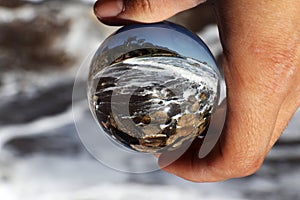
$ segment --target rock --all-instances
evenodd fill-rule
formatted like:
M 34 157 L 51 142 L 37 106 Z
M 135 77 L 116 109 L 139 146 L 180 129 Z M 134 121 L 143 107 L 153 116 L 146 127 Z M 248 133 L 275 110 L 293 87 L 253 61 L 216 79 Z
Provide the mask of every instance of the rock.
M 29 156 L 33 154 L 62 155 L 76 155 L 86 151 L 80 141 L 78 135 L 77 137 L 76 131 L 74 125 L 69 125 L 56 130 L 55 129 L 56 133 L 42 133 L 38 135 L 27 136 L 14 138 L 9 141 L 4 145 L 4 149 L 10 150 L 12 152 L 17 156 Z
M 0 51 L 1 55 L 0 68 L 8 70 L 16 69 L 37 70 L 43 70 L 46 68 L 58 68 L 62 69 L 66 67 L 70 67 L 74 62 L 74 58 L 73 58 L 62 50 L 54 47 L 54 43 L 58 38 L 67 33 L 70 22 L 69 20 L 58 20 L 54 14 L 49 11 L 42 15 L 38 15 L 29 21 L 15 20 L 8 23 L 0 23 L 0 28 L 1 32 L 0 39 Z M 22 33 L 22 37 L 20 37 L 20 33 Z
M 151 124 L 147 125 L 141 128 L 141 130 L 145 136 L 144 137 L 144 138 L 153 137 L 153 138 L 157 136 L 155 135 L 160 135 L 157 137 L 161 137 L 160 136 L 162 132 L 162 131 L 158 124 Z
M 24 5 L 25 3 L 24 1 L 16 0 L 0 0 L 0 7 L 13 8 L 17 8 Z
M 17 97 L 12 99 L 11 101 L 0 104 L 0 113 L 7 113 L 4 115 L 0 115 L 0 125 L 16 124 L 21 123 L 27 123 L 36 119 L 42 117 L 53 115 L 60 113 L 64 111 L 71 105 L 72 101 L 72 97 L 73 81 L 69 81 L 71 82 L 66 82 L 61 84 L 52 86 L 42 91 L 37 92 L 37 94 L 33 96 L 20 95 Z
M 151 123 L 156 124 L 164 124 L 170 119 L 167 113 L 163 111 L 158 111 L 152 114 L 150 114 L 151 122 Z

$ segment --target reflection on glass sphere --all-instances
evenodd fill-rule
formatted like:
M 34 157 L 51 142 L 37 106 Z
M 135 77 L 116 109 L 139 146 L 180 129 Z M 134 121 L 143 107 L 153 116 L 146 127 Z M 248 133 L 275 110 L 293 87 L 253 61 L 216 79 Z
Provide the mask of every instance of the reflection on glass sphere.
M 89 74 L 88 95 L 91 111 L 101 127 L 109 137 L 118 143 L 137 151 L 151 153 L 174 150 L 187 143 L 191 143 L 197 136 L 204 136 L 210 123 L 210 118 L 216 107 L 219 97 L 220 74 L 217 68 L 212 55 L 206 46 L 197 36 L 180 26 L 166 22 L 151 24 L 142 24 L 125 26 L 106 39 L 97 51 L 92 61 Z

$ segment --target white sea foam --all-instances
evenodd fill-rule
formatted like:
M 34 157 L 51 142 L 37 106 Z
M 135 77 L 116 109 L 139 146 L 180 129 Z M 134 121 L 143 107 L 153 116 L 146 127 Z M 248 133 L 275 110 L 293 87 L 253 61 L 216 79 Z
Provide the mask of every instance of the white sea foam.
M 151 57 L 151 59 L 147 58 L 134 58 L 125 60 L 124 63 L 134 65 L 133 69 L 137 69 L 145 71 L 152 71 L 160 73 L 160 71 L 156 68 L 160 68 L 164 71 L 175 74 L 179 77 L 182 77 L 189 80 L 199 83 L 201 82 L 213 87 L 214 85 L 216 88 L 217 80 L 217 74 L 211 69 L 206 65 L 195 60 L 189 59 L 182 59 L 174 57 Z M 200 67 L 191 67 L 194 65 L 198 65 Z M 148 67 L 150 66 L 155 66 L 155 68 Z

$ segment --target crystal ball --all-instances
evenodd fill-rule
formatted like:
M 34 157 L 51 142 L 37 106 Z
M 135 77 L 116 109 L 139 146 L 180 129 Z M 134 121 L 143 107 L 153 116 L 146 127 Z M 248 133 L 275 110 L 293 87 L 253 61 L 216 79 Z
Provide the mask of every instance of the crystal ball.
M 88 97 L 90 109 L 95 119 L 105 134 L 115 142 L 138 152 L 155 153 L 174 150 L 185 144 L 190 143 L 197 137 L 204 137 L 210 123 L 211 115 L 215 110 L 219 98 L 220 74 L 210 50 L 199 37 L 185 28 L 170 22 L 161 22 L 150 24 L 136 24 L 123 27 L 108 37 L 100 46 L 94 56 L 90 65 L 88 84 Z

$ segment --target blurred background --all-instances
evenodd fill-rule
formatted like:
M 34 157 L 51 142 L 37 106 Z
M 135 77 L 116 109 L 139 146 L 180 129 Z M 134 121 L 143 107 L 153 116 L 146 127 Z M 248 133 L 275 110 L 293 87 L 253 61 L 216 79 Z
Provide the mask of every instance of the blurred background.
M 72 90 L 77 70 L 85 58 L 97 48 L 102 41 L 118 27 L 105 26 L 97 21 L 92 12 L 93 0 L 0 0 L 0 199 L 7 200 L 95 200 L 164 199 L 178 200 L 183 198 L 191 200 L 196 199 L 218 200 L 231 199 L 239 200 L 244 199 L 270 199 L 274 200 L 291 199 L 300 199 L 300 111 L 297 112 L 282 136 L 270 153 L 261 169 L 254 175 L 244 178 L 231 180 L 220 183 L 192 183 L 161 171 L 142 174 L 130 174 L 118 172 L 103 165 L 92 157 L 86 150 L 80 141 L 75 128 L 72 113 Z M 222 51 L 212 10 L 206 5 L 202 5 L 187 12 L 181 13 L 170 20 L 181 24 L 198 33 L 211 49 L 219 64 Z M 74 101 L 74 109 L 83 115 L 89 110 L 81 109 L 81 103 L 87 100 L 79 98 Z

